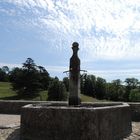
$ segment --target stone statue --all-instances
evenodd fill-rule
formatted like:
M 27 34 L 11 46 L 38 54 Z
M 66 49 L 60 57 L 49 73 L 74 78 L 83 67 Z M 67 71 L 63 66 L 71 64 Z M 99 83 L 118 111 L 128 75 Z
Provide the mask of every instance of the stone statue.
M 79 105 L 81 101 L 80 100 L 79 96 L 80 92 L 80 59 L 78 57 L 79 44 L 76 42 L 75 41 L 72 45 L 73 54 L 71 58 L 70 59 L 69 75 L 70 82 L 69 89 L 69 105 Z

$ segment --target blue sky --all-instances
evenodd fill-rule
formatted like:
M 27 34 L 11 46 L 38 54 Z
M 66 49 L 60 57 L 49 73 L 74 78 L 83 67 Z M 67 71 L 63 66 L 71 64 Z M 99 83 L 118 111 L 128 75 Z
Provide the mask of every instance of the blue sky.
M 71 46 L 72 42 L 77 41 L 80 45 L 79 56 L 81 60 L 81 69 L 86 69 L 90 75 L 91 74 L 102 77 L 110 81 L 116 79 L 122 79 L 134 77 L 140 79 L 140 4 L 140 0 L 69 0 L 0 0 L 0 67 L 6 65 L 10 67 L 20 66 L 29 56 L 33 59 L 37 65 L 42 65 L 47 69 L 51 76 L 57 76 L 61 78 L 68 75 L 63 74 L 63 71 L 68 70 L 69 64 L 69 59 L 72 54 Z

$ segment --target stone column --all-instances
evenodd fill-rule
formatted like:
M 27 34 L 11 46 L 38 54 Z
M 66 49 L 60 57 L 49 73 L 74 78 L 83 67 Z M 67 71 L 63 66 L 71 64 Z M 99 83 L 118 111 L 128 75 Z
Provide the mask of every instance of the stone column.
M 81 101 L 80 100 L 79 93 L 80 95 L 80 59 L 78 57 L 79 44 L 76 42 L 75 41 L 72 45 L 73 54 L 71 58 L 70 59 L 70 63 L 69 72 L 70 70 L 69 77 L 70 80 L 69 85 L 69 105 L 79 105 Z

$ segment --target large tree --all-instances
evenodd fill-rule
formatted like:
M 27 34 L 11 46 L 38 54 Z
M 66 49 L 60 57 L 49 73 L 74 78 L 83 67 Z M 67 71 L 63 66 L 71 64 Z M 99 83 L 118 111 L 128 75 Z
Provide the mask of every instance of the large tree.
M 45 68 L 41 66 L 37 66 L 39 70 L 40 80 L 39 81 L 41 84 L 41 89 L 46 90 L 48 89 L 50 78 L 49 74 Z
M 138 87 L 139 83 L 138 79 L 134 78 L 126 78 L 125 81 L 125 88 L 126 86 L 124 97 L 125 101 L 129 101 L 129 95 L 132 89 L 136 89 Z
M 11 71 L 10 75 L 10 79 L 12 83 L 13 87 L 13 88 L 18 94 L 23 95 L 31 95 L 31 96 L 36 94 L 40 91 L 48 88 L 49 79 L 49 75 L 45 68 L 41 67 L 41 65 L 38 69 L 38 67 L 31 58 L 27 58 L 27 60 L 23 64 L 22 68 L 15 68 Z
M 114 79 L 111 83 L 107 83 L 107 85 L 106 98 L 110 100 L 119 101 L 117 100 L 122 101 L 124 100 L 123 97 L 125 93 L 125 90 L 123 84 L 122 86 L 122 81 L 119 79 L 115 80 Z

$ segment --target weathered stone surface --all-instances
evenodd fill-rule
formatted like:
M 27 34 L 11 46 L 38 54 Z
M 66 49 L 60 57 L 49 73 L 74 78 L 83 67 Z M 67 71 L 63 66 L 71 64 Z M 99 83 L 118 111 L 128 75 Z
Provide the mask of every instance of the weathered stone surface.
M 80 60 L 78 56 L 79 44 L 76 42 L 75 41 L 72 45 L 73 54 L 71 58 L 70 59 L 69 74 L 69 105 L 79 105 L 81 103 L 80 96 Z
M 98 107 L 94 107 L 94 104 L 90 104 L 78 106 L 70 107 L 64 105 L 54 104 L 56 105 L 50 104 L 48 105 L 36 106 L 30 105 L 26 106 L 22 109 L 21 120 L 21 140 L 30 140 L 34 139 L 35 140 L 117 140 L 131 133 L 131 124 L 130 109 L 128 105 L 126 104 L 118 105 L 114 106 Z
M 12 100 L 0 100 L 0 114 L 21 114 L 21 108 L 26 105 L 31 104 L 38 104 L 40 103 L 42 104 L 51 103 L 47 101 L 28 101 Z M 140 103 L 135 103 L 131 102 L 127 104 L 131 105 L 130 106 L 131 111 L 131 115 L 132 121 L 140 121 Z M 107 106 L 105 105 L 110 106 L 111 104 L 111 103 L 106 102 L 102 103 L 98 102 L 100 103 L 94 103 L 95 108 L 97 106 Z M 86 105 L 85 104 L 87 105 L 89 103 L 82 103 L 82 104 Z M 62 102 L 62 104 L 66 104 L 66 102 Z M 115 103 L 113 102 L 112 104 L 118 104 L 120 103 Z M 58 102 L 50 102 L 52 103 L 56 103 Z
M 132 121 L 140 121 L 140 103 L 129 103 L 131 111 L 131 115 Z
M 21 112 L 21 108 L 26 105 L 31 104 L 48 103 L 47 101 L 28 101 L 14 100 L 0 100 L 0 114 L 20 114 Z M 53 103 L 55 103 L 54 101 Z

